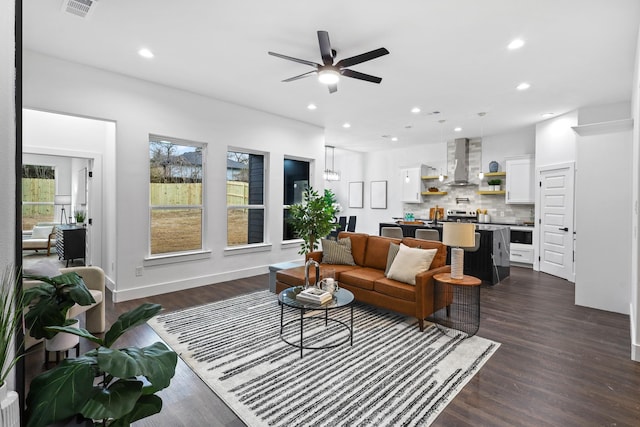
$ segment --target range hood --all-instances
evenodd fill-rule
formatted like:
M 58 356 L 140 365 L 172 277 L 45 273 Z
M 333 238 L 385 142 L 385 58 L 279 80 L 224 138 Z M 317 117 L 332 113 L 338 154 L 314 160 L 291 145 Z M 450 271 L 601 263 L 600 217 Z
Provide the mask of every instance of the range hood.
M 469 139 L 465 138 L 454 139 L 454 167 L 453 180 L 444 184 L 450 186 L 464 187 L 465 186 L 477 186 L 478 184 L 469 181 Z

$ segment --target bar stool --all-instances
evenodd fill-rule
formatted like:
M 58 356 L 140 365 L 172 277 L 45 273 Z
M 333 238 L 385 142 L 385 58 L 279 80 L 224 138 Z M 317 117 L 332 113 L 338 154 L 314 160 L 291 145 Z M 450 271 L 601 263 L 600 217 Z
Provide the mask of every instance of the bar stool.
M 440 238 L 438 230 L 430 229 L 416 229 L 415 234 L 415 238 L 419 239 L 428 240 L 440 241 Z
M 402 239 L 403 237 L 403 232 L 401 227 L 382 227 L 381 232 L 381 236 L 386 237 L 398 238 Z

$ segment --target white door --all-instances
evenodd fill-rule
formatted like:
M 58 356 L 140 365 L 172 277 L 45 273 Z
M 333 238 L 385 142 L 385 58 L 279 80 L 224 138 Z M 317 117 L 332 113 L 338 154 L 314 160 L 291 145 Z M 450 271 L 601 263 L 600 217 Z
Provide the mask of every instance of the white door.
M 539 236 L 539 265 L 540 271 L 569 280 L 574 281 L 573 239 L 574 229 L 573 219 L 574 193 L 574 163 L 564 165 L 541 168 L 539 174 L 539 214 L 538 218 Z

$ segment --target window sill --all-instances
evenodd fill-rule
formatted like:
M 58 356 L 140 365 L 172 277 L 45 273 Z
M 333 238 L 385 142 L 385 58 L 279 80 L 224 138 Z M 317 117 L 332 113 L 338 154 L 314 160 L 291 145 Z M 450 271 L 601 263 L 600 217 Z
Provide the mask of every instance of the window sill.
M 143 266 L 154 266 L 175 263 L 191 261 L 211 258 L 211 250 L 202 250 L 202 251 L 163 255 L 148 257 L 143 260 Z
M 259 244 L 255 244 L 245 245 L 234 247 L 226 247 L 224 250 L 224 256 L 229 256 L 246 254 L 250 253 L 263 252 L 271 251 L 273 245 L 269 243 L 261 243 Z
M 284 249 L 293 248 L 297 248 L 299 249 L 301 244 L 304 242 L 302 239 L 296 239 L 292 240 L 287 240 L 282 242 L 281 244 L 281 248 Z

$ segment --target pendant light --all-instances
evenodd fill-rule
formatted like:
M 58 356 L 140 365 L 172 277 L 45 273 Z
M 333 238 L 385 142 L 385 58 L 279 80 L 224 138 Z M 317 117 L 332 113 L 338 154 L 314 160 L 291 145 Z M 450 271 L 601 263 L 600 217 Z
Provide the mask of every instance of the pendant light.
M 481 146 L 482 148 L 483 140 L 483 127 L 484 117 L 486 114 L 486 112 L 479 112 L 478 115 L 480 117 L 481 121 L 481 136 L 480 138 L 481 142 Z M 480 158 L 480 170 L 478 175 L 479 179 L 480 180 L 484 179 L 484 174 L 482 170 L 482 162 Z M 482 149 L 481 148 L 480 153 L 482 153 Z
M 323 174 L 325 180 L 330 181 L 340 181 L 340 174 L 336 171 L 334 167 L 335 155 L 335 146 L 325 146 L 325 169 Z M 331 168 L 328 167 L 327 156 L 328 150 L 330 147 L 331 151 Z

